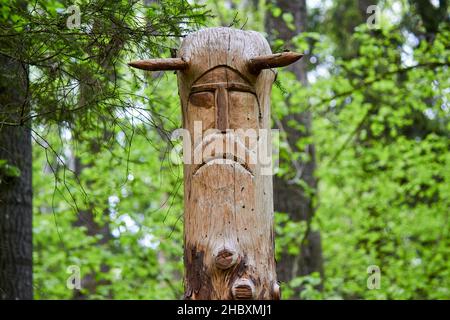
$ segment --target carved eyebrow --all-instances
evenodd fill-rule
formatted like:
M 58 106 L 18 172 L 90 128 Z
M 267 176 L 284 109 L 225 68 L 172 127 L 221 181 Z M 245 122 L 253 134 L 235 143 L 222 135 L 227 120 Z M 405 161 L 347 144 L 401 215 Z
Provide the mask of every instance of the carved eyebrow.
M 237 91 L 248 92 L 252 93 L 256 95 L 256 93 L 254 89 L 249 85 L 244 84 L 235 82 L 218 82 L 214 83 L 210 83 L 200 84 L 192 86 L 191 90 L 191 94 L 194 93 L 204 91 L 215 91 L 216 89 L 220 87 L 224 87 L 229 90 Z

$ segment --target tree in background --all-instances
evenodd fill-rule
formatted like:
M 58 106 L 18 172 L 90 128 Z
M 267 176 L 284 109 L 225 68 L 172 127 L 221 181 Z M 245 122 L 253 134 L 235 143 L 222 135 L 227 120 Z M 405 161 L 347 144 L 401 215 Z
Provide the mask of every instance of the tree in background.
M 315 137 L 318 147 L 320 204 L 317 214 L 323 237 L 325 264 L 325 297 L 350 299 L 370 298 L 391 299 L 444 298 L 448 293 L 449 284 L 446 278 L 449 271 L 444 263 L 449 239 L 447 230 L 440 229 L 437 225 L 448 225 L 448 176 L 447 171 L 449 142 L 448 73 L 448 24 L 440 23 L 436 33 L 431 38 L 426 30 L 427 23 L 420 20 L 422 13 L 404 2 L 388 1 L 379 4 L 380 20 L 374 28 L 364 22 L 364 11 L 356 3 L 345 10 L 336 5 L 326 9 L 317 9 L 315 43 L 314 55 L 317 62 L 316 70 L 321 70 L 322 76 L 315 73 L 315 83 L 311 92 L 318 99 L 304 103 L 314 111 Z M 381 281 L 379 287 L 369 283 L 370 271 L 381 270 Z M 448 12 L 448 7 L 441 4 L 439 9 Z M 355 29 L 355 21 L 361 22 Z
M 312 228 L 312 221 L 314 217 L 315 207 L 315 198 L 317 190 L 317 184 L 314 171 L 316 166 L 315 147 L 310 141 L 312 133 L 312 118 L 310 110 L 299 112 L 297 107 L 293 106 L 289 95 L 285 96 L 288 111 L 280 120 L 275 114 L 275 126 L 281 130 L 287 142 L 287 153 L 280 159 L 287 162 L 288 169 L 284 175 L 277 175 L 274 179 L 274 205 L 276 211 L 288 214 L 289 223 L 302 223 L 306 225 L 303 234 L 297 237 L 297 244 L 285 246 L 277 265 L 278 276 L 280 280 L 287 283 L 299 277 L 310 275 L 316 272 L 322 276 L 323 272 L 323 266 L 320 233 Z M 294 41 L 299 34 L 307 31 L 308 20 L 306 0 L 300 0 L 292 1 L 282 0 L 269 2 L 266 19 L 266 29 L 270 36 L 273 46 L 281 46 L 285 49 L 297 50 Z M 290 67 L 297 81 L 304 87 L 308 86 L 307 73 L 308 53 L 300 62 Z M 299 286 L 295 288 L 296 296 L 301 291 L 303 287 Z
M 33 298 L 32 275 L 32 195 L 31 144 L 31 133 L 29 121 L 22 120 L 30 113 L 28 67 L 24 64 L 11 57 L 0 55 L 0 113 L 4 121 L 0 126 L 0 299 L 29 299 Z M 0 19 L 2 28 L 10 27 L 13 22 L 4 18 Z

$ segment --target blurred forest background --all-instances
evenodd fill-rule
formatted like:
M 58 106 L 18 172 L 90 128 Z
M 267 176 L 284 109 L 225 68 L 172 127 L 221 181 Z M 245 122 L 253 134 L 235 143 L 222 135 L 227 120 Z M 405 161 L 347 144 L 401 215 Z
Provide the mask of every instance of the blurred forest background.
M 253 0 L 195 1 L 173 0 L 109 1 L 1 0 L 0 17 L 0 298 L 10 298 L 12 289 L 21 297 L 38 299 L 181 299 L 183 294 L 183 243 L 182 166 L 177 159 L 178 144 L 170 139 L 170 133 L 182 125 L 175 73 L 145 72 L 129 68 L 126 63 L 136 59 L 173 56 L 183 36 L 202 27 L 223 26 L 259 31 L 269 39 L 273 51 L 293 50 L 306 53 L 300 63 L 280 71 L 272 93 L 273 128 L 281 129 L 280 168 L 274 180 L 277 269 L 284 299 L 448 299 L 450 295 L 450 140 L 450 31 L 448 0 Z M 16 259 L 21 288 L 10 289 L 9 271 L 3 265 L 9 259 Z M 81 277 L 81 291 L 66 285 L 79 269 Z M 371 285 L 370 275 L 380 269 L 380 287 Z M 21 230 L 23 238 L 13 240 L 11 230 Z

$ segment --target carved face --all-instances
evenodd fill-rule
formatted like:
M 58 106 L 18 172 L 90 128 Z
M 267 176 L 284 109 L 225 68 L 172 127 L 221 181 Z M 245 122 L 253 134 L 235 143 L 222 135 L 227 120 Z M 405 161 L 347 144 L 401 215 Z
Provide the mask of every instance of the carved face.
M 258 128 L 258 116 L 259 111 L 257 99 L 254 88 L 241 76 L 235 71 L 226 67 L 217 67 L 203 75 L 193 84 L 189 98 L 188 116 L 190 121 L 188 128 L 193 121 L 205 121 L 204 130 L 215 128 L 223 132 L 229 129 L 239 129 Z
M 256 162 L 256 151 L 261 114 L 260 106 L 253 86 L 239 74 L 231 68 L 220 66 L 207 72 L 194 82 L 189 95 L 186 113 L 187 117 L 186 127 L 191 133 L 194 156 L 193 162 L 196 166 L 193 175 L 204 165 L 213 160 L 225 164 L 223 159 L 227 159 L 227 165 L 234 163 L 253 175 Z

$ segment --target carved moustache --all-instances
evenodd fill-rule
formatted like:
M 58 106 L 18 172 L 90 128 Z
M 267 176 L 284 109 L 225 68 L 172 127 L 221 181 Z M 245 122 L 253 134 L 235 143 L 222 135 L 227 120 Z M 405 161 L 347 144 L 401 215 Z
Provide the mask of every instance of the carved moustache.
M 217 132 L 205 136 L 197 145 L 194 149 L 193 158 L 194 168 L 193 172 L 195 176 L 201 168 L 210 164 L 222 164 L 233 165 L 238 168 L 246 171 L 253 176 L 255 171 L 255 167 L 257 164 L 257 136 L 249 137 L 249 144 L 246 146 L 240 135 L 233 132 L 227 132 L 225 133 Z

